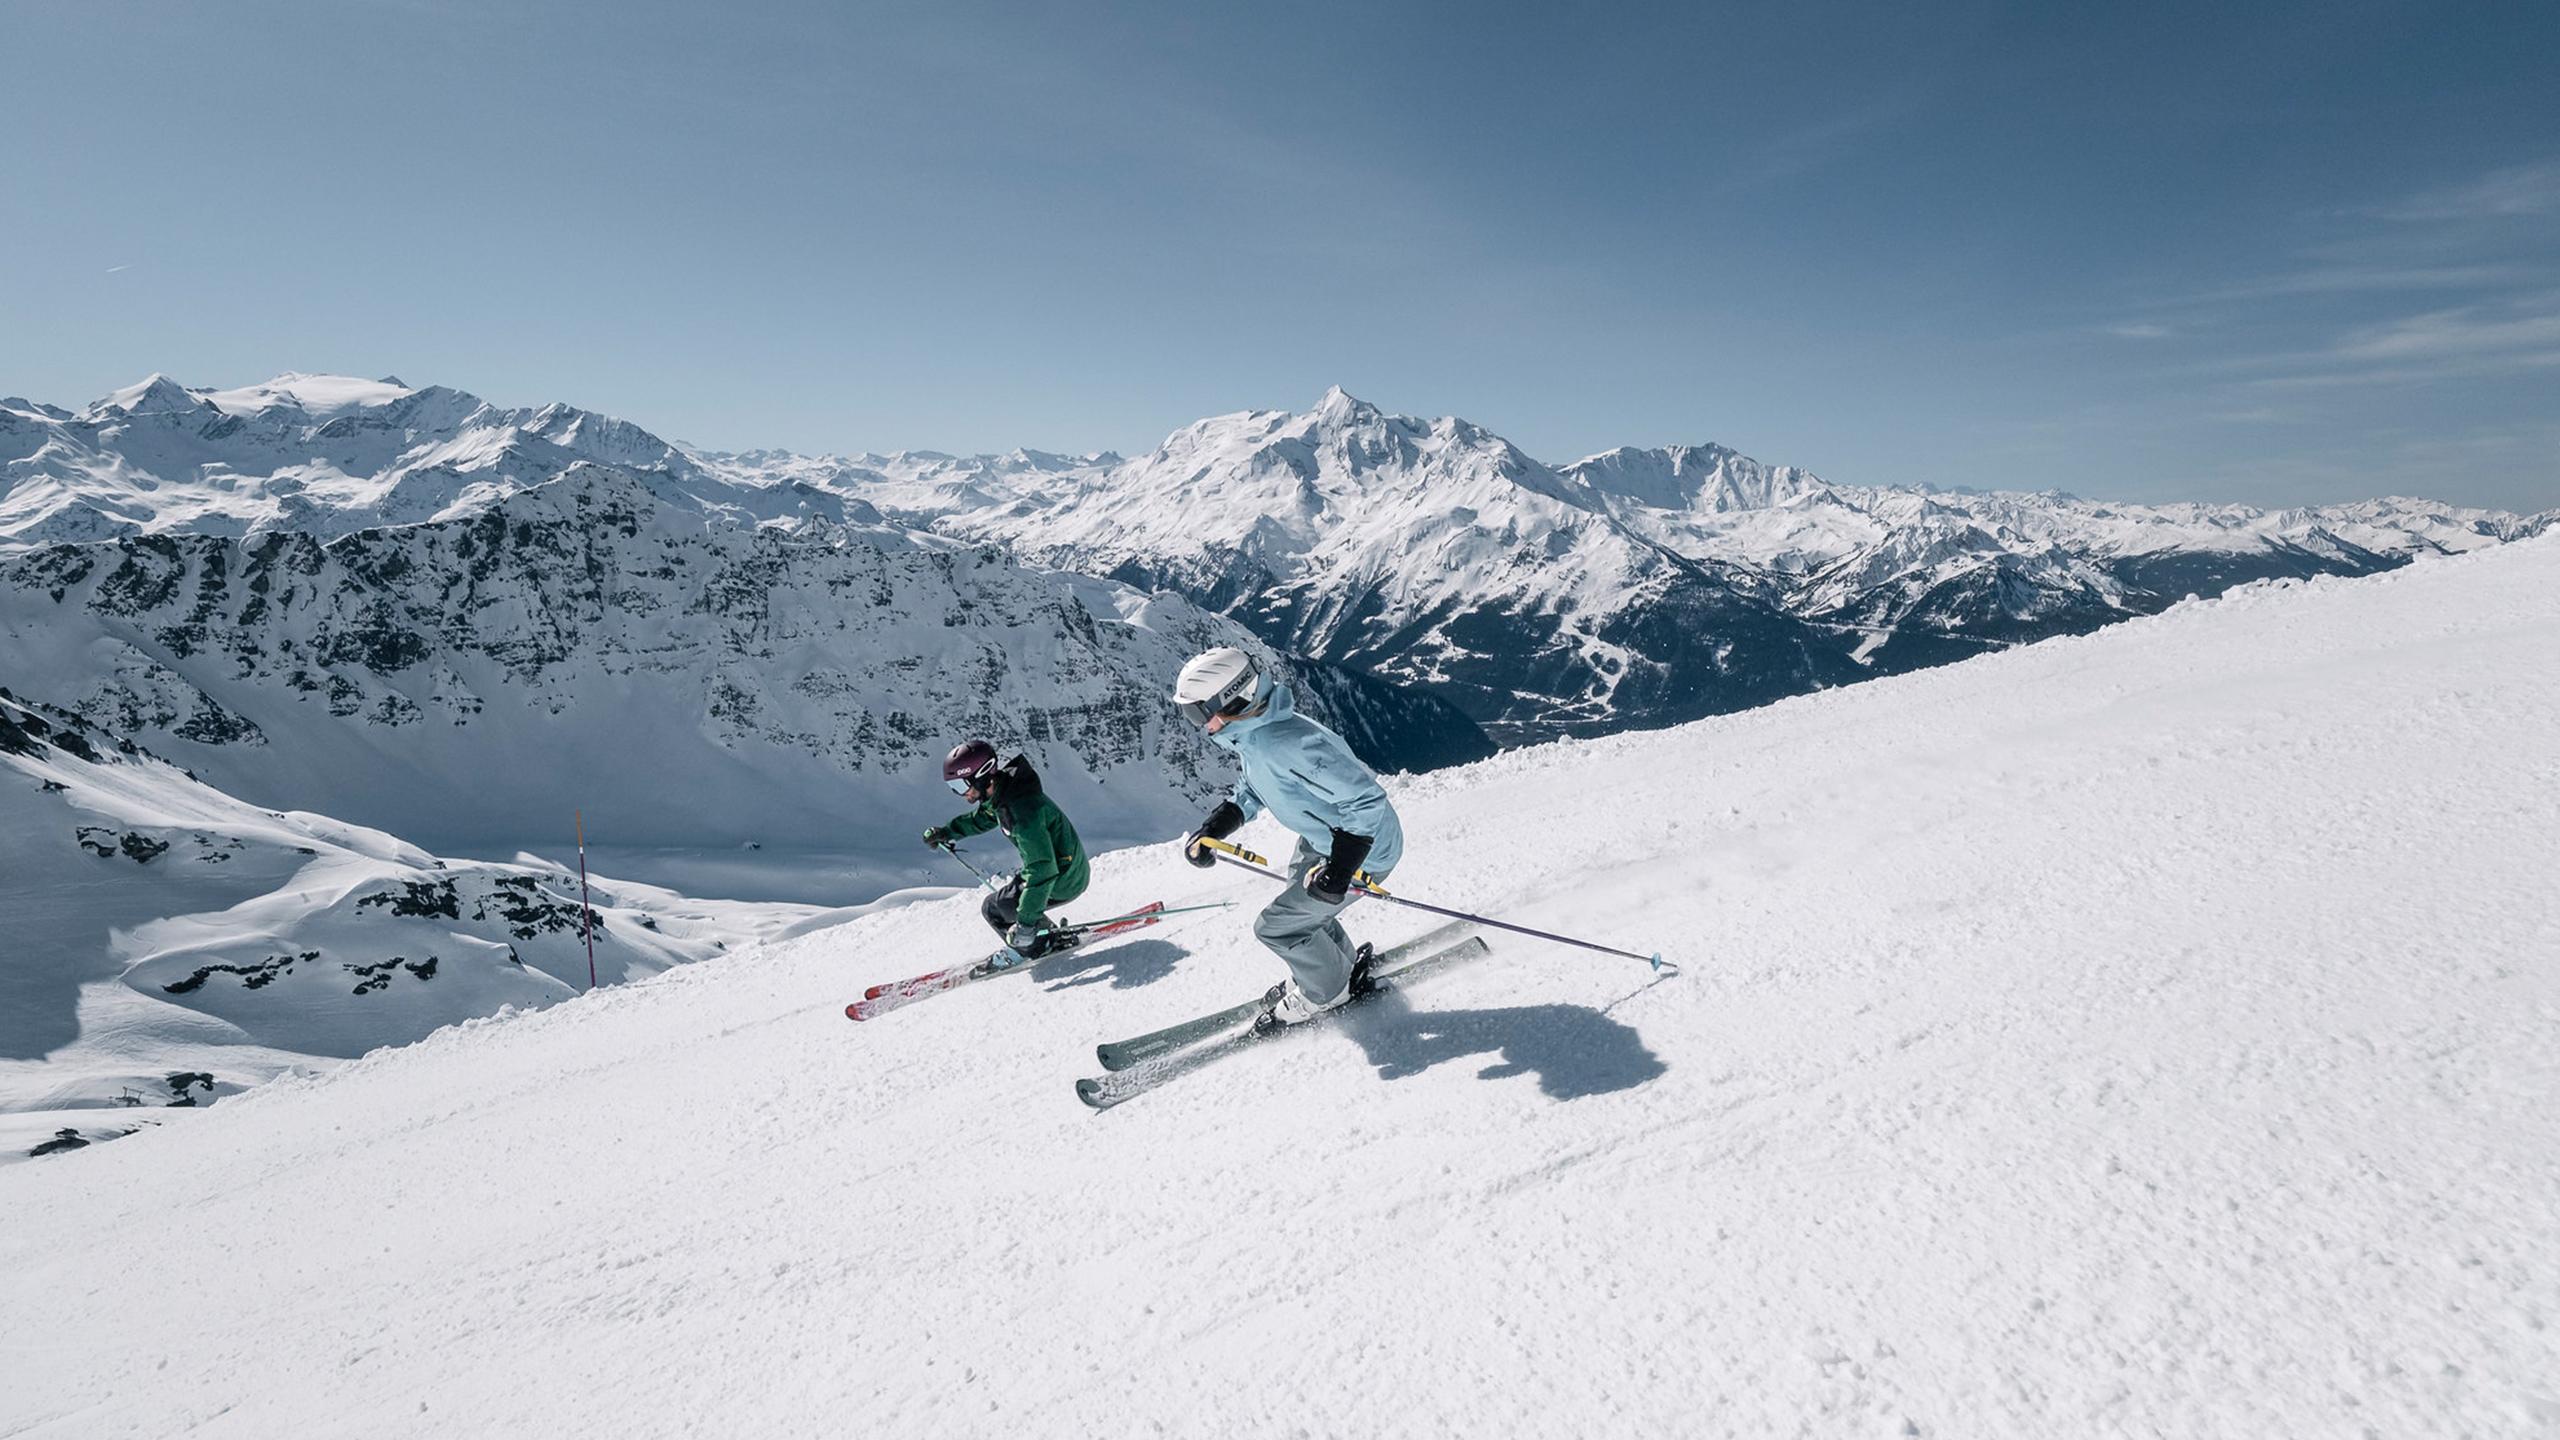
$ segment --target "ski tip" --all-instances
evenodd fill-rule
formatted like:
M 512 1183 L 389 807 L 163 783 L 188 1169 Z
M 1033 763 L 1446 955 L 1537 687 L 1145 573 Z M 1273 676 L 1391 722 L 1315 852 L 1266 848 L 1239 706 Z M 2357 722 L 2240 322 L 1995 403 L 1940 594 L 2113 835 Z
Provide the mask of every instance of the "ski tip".
M 1078 1080 L 1075 1087 L 1078 1098 L 1091 1108 L 1098 1111 L 1110 1108 L 1112 1101 L 1102 1086 L 1095 1080 L 1088 1078 Z
M 848 1019 L 856 1021 L 866 1020 L 868 1017 L 861 1002 L 857 1002 L 846 1007 L 846 1014 Z

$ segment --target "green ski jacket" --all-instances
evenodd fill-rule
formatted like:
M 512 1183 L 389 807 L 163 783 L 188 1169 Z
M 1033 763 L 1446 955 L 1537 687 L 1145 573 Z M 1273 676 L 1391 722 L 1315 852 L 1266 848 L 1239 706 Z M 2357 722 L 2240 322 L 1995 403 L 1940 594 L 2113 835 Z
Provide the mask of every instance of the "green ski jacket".
M 1037 930 L 1048 926 L 1047 906 L 1072 901 L 1085 892 L 1091 878 L 1088 857 L 1071 823 L 1047 796 L 1027 757 L 1015 756 L 995 774 L 989 799 L 943 827 L 957 836 L 973 836 L 999 827 L 1012 840 L 1022 861 L 1022 892 L 1017 903 L 1019 922 Z

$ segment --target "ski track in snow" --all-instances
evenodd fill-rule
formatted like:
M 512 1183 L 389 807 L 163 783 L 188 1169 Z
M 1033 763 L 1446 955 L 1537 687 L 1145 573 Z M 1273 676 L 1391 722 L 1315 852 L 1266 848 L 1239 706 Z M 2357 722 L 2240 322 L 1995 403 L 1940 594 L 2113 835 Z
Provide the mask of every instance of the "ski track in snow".
M 1257 1049 L 1096 1117 L 1070 1096 L 1093 1044 L 1236 1000 L 1277 978 L 1239 911 L 1196 917 L 852 1026 L 841 1008 L 865 986 L 959 959 L 982 945 L 966 898 L 894 911 L 266 1086 L 173 1129 L 0 1173 L 0 1436 L 888 1434 L 2529 1435 L 2560 1427 L 2560 903 L 2551 880 L 2560 800 L 2560 536 L 2357 581 L 2261 586 L 2112 629 L 1662 732 L 1544 747 L 1401 785 L 1411 849 L 1400 890 L 1672 955 L 1683 975 L 1494 934 L 1494 955 L 1311 1034 Z M 1151 899 L 1260 898 L 1261 881 L 1191 870 L 1164 845 L 1102 857 L 1081 915 Z M 1426 924 L 1368 901 L 1353 928 L 1389 940 Z

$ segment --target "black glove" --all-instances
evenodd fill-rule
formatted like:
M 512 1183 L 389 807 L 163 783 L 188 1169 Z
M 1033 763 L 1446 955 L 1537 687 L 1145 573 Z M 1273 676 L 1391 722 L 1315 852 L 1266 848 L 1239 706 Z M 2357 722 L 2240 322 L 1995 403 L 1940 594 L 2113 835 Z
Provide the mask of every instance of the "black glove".
M 1242 826 L 1246 818 L 1240 808 L 1231 801 L 1222 801 L 1184 841 L 1184 857 L 1193 865 L 1202 868 L 1213 868 L 1216 863 L 1214 853 L 1199 843 L 1204 839 L 1225 839 Z
M 939 849 L 951 846 L 955 838 L 949 830 L 943 827 L 935 826 L 926 829 L 923 833 L 923 840 L 929 847 Z
M 1374 843 L 1374 837 L 1358 835 L 1337 829 L 1332 831 L 1332 848 L 1325 862 L 1309 869 L 1305 887 L 1311 895 L 1330 904 L 1343 903 Z

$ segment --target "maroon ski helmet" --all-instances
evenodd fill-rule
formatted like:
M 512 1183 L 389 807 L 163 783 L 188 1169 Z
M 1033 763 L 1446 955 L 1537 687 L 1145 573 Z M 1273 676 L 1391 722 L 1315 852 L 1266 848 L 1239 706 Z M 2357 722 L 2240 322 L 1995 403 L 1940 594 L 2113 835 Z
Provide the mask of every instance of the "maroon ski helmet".
M 967 782 L 972 785 L 981 780 L 998 766 L 998 758 L 994 747 L 988 741 L 972 738 L 951 749 L 943 764 L 942 773 L 945 782 Z

